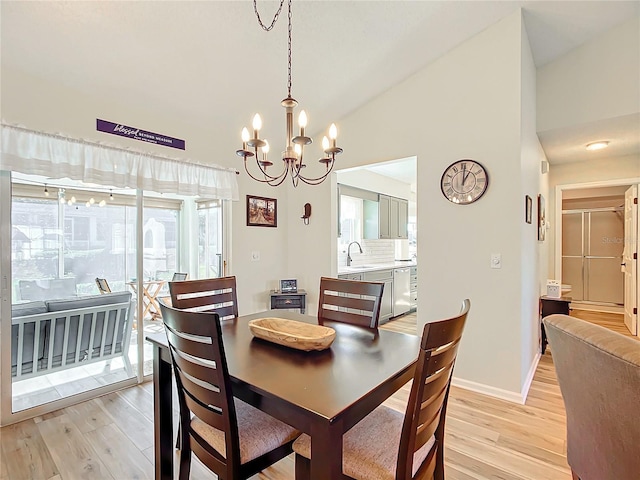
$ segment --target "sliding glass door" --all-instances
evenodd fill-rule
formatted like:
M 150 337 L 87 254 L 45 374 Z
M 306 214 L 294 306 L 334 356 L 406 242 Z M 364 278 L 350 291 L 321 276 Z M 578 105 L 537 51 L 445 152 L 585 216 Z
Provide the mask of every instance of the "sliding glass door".
M 571 285 L 571 296 L 574 301 L 607 305 L 623 305 L 623 275 L 620 267 L 624 242 L 624 223 L 621 208 L 599 208 L 601 209 L 563 210 L 562 227 L 562 277 L 563 283 Z
M 36 185 L 26 176 L 12 182 L 11 209 L 11 302 L 12 306 L 11 357 L 12 411 L 17 412 L 136 378 L 138 362 L 134 324 L 134 304 L 125 280 L 135 263 L 135 208 L 116 201 L 107 191 L 88 190 L 79 184 L 64 188 Z M 96 278 L 105 279 L 112 293 L 102 296 L 96 285 Z

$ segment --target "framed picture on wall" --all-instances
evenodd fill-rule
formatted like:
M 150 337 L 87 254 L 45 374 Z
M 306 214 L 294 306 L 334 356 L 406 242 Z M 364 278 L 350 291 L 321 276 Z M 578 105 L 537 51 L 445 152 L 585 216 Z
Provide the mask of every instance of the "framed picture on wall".
M 538 196 L 538 241 L 544 241 L 546 234 L 546 212 L 545 199 L 540 193 Z
M 246 198 L 247 205 L 246 203 L 247 226 L 277 227 L 277 199 L 247 195 Z
M 526 194 L 525 199 L 525 220 L 527 224 L 531 224 L 532 222 L 532 198 Z

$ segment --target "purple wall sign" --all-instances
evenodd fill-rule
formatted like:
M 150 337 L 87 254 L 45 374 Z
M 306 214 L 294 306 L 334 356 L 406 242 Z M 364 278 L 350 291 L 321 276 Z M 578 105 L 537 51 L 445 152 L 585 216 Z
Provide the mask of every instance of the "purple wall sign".
M 185 150 L 185 140 L 175 138 L 164 135 L 146 131 L 136 128 L 99 119 L 97 119 L 97 130 L 103 132 L 133 139 L 166 146 L 183 150 Z

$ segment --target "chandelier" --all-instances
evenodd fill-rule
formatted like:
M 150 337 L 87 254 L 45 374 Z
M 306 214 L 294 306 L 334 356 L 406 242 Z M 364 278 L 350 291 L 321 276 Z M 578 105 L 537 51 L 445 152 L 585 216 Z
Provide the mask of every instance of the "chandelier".
M 244 168 L 248 175 L 254 180 L 273 186 L 277 186 L 283 183 L 290 174 L 293 186 L 297 187 L 300 181 L 310 185 L 317 185 L 323 182 L 332 171 L 335 161 L 335 156 L 341 153 L 342 149 L 336 146 L 337 130 L 335 124 L 330 125 L 329 138 L 325 135 L 321 143 L 325 155 L 318 161 L 325 166 L 324 174 L 314 178 L 302 175 L 302 170 L 307 166 L 303 160 L 304 147 L 312 143 L 313 139 L 305 135 L 305 129 L 307 125 L 307 117 L 305 111 L 301 111 L 298 118 L 299 134 L 294 137 L 293 112 L 298 103 L 291 95 L 292 83 L 291 77 L 292 63 L 291 59 L 292 31 L 291 0 L 288 0 L 288 73 L 287 96 L 280 104 L 285 108 L 286 128 L 286 144 L 285 149 L 282 153 L 283 168 L 281 173 L 274 176 L 266 171 L 274 164 L 268 158 L 270 147 L 266 139 L 260 138 L 259 134 L 262 127 L 262 120 L 259 114 L 254 115 L 252 126 L 254 131 L 252 137 L 247 128 L 243 128 L 241 136 L 242 140 L 242 149 L 236 151 L 237 155 L 243 157 Z M 257 0 L 253 0 L 254 9 L 259 25 L 266 31 L 270 31 L 274 26 L 281 12 L 284 2 L 282 0 L 276 13 L 270 25 L 266 26 L 261 20 L 257 7 Z M 256 176 L 250 172 L 247 162 L 251 157 L 255 157 L 257 171 Z

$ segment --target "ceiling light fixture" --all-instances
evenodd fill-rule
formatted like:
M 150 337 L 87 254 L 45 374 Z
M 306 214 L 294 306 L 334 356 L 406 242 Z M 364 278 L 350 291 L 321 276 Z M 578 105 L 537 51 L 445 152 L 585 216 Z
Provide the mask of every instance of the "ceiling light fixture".
M 288 0 L 288 70 L 287 97 L 280 103 L 286 109 L 286 147 L 282 154 L 283 166 L 283 171 L 274 177 L 266 171 L 274 163 L 268 160 L 269 144 L 266 139 L 259 138 L 259 132 L 262 127 L 262 119 L 258 113 L 253 117 L 253 137 L 245 126 L 242 131 L 242 149 L 236 151 L 236 155 L 242 156 L 245 170 L 252 179 L 273 186 L 277 186 L 283 183 L 290 173 L 293 186 L 297 187 L 300 181 L 310 185 L 317 185 L 323 182 L 331 172 L 335 163 L 335 156 L 341 153 L 342 149 L 336 146 L 337 132 L 336 124 L 332 124 L 329 130 L 329 138 L 324 137 L 322 143 L 324 157 L 318 161 L 325 166 L 325 171 L 323 175 L 314 178 L 301 175 L 302 169 L 306 167 L 303 160 L 304 147 L 312 143 L 312 139 L 304 134 L 307 126 L 307 117 L 304 109 L 300 113 L 298 121 L 300 129 L 296 137 L 293 133 L 293 110 L 299 103 L 291 97 L 292 82 L 291 78 L 292 62 L 291 46 L 292 30 L 291 0 Z M 259 25 L 266 31 L 270 31 L 277 21 L 285 0 L 281 0 L 280 5 L 270 25 L 264 25 L 257 10 L 257 0 L 253 0 L 254 9 Z M 257 177 L 251 173 L 247 164 L 247 158 L 254 157 L 260 173 Z
M 596 141 L 598 142 L 593 142 L 586 145 L 586 149 L 589 150 L 599 150 L 608 147 L 609 143 L 609 141 Z

